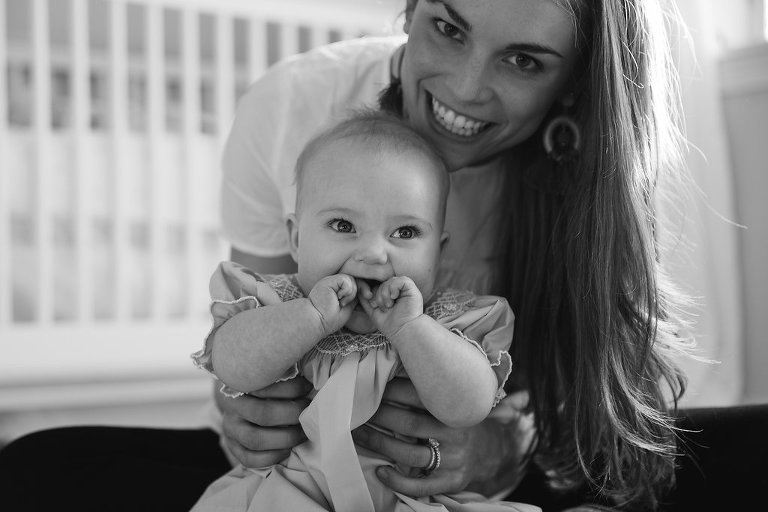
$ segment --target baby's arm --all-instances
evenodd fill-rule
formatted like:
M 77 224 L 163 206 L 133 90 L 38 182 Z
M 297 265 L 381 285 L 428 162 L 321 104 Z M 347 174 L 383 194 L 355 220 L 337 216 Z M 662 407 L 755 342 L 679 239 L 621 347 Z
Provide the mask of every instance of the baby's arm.
M 399 275 L 381 284 L 374 296 L 365 283 L 360 284 L 363 306 L 379 328 L 399 354 L 406 372 L 413 383 L 423 404 L 439 420 L 450 427 L 463 427 L 473 425 L 483 420 L 493 407 L 498 386 L 497 378 L 490 366 L 487 357 L 476 347 L 423 313 L 423 300 L 420 292 L 411 279 Z
M 313 288 L 308 297 L 246 310 L 235 315 L 218 328 L 212 337 L 212 368 L 217 377 L 230 388 L 247 393 L 261 389 L 273 383 L 324 337 L 342 327 L 349 318 L 357 292 L 356 282 L 349 276 L 340 274 L 323 278 Z

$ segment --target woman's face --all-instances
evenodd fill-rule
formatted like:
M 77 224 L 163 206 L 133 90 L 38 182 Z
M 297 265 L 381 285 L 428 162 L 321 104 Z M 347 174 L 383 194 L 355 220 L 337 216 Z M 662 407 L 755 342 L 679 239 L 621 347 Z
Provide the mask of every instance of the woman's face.
M 409 37 L 401 72 L 405 112 L 412 124 L 437 145 L 452 170 L 481 163 L 526 140 L 539 126 L 553 103 L 570 92 L 570 76 L 577 58 L 573 21 L 570 14 L 550 0 L 419 0 L 407 23 Z

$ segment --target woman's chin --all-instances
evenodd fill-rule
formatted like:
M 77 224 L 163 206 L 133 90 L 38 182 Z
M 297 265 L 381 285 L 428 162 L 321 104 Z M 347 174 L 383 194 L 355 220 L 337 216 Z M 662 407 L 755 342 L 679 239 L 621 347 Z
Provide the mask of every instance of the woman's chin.
M 362 310 L 356 308 L 352 313 L 349 319 L 345 325 L 346 328 L 351 331 L 360 334 L 366 334 L 378 331 L 377 330 L 370 317 Z

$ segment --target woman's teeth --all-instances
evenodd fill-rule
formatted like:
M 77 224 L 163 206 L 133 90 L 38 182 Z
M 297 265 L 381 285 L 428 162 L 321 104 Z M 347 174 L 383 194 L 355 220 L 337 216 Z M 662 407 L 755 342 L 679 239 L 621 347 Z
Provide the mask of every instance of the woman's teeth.
M 441 126 L 453 134 L 467 137 L 474 136 L 488 126 L 489 123 L 471 119 L 457 113 L 441 104 L 433 97 L 432 100 L 432 111 L 435 118 Z

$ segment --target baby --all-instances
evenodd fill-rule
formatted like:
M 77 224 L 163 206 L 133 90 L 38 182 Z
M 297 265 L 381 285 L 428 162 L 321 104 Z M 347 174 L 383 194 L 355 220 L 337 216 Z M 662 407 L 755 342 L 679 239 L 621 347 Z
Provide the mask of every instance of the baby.
M 312 510 L 325 511 L 464 510 L 468 501 L 481 510 L 540 510 L 523 504 L 490 502 L 474 492 L 415 499 L 387 489 L 375 476 L 376 466 L 393 463 L 379 454 L 354 446 L 350 431 L 368 421 L 379 407 L 387 381 L 395 377 L 410 377 L 425 408 L 439 421 L 456 428 L 481 422 L 504 395 L 503 387 L 512 366 L 507 350 L 512 339 L 513 315 L 505 299 L 434 287 L 442 250 L 448 239 L 443 227 L 449 182 L 445 165 L 427 142 L 399 119 L 379 112 L 361 112 L 315 137 L 300 155 L 296 170 L 297 192 L 296 211 L 287 221 L 292 256 L 299 267 L 296 275 L 260 275 L 233 262 L 222 263 L 211 278 L 213 325 L 202 350 L 192 355 L 197 365 L 210 371 L 223 383 L 222 392 L 234 398 L 300 374 L 312 382 L 316 392 L 299 419 L 308 439 L 294 449 L 284 462 L 267 468 L 235 468 L 209 486 L 192 511 L 215 510 Z M 428 439 L 433 455 L 425 474 L 440 470 L 439 440 Z

